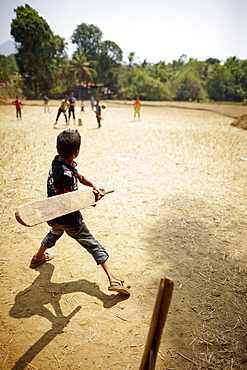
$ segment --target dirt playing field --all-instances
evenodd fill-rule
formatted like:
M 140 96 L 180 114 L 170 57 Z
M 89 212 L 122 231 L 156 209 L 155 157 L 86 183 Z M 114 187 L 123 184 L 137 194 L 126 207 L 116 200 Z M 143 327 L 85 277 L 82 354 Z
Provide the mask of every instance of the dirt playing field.
M 73 240 L 64 235 L 52 250 L 57 255 L 54 260 L 34 270 L 29 269 L 29 262 L 49 228 L 47 223 L 28 229 L 15 221 L 15 210 L 18 205 L 46 196 L 46 181 L 49 168 L 56 151 L 56 135 L 65 128 L 64 117 L 60 117 L 58 127 L 53 128 L 59 102 L 50 101 L 50 113 L 45 113 L 41 102 L 25 102 L 22 121 L 15 119 L 15 107 L 8 105 L 0 106 L 1 154 L 1 234 L 0 367 L 5 370 L 37 369 L 102 370 L 139 370 L 160 279 L 165 276 L 174 279 L 175 286 L 155 369 L 187 369 L 247 369 L 247 204 L 246 181 L 247 159 L 247 131 L 230 126 L 233 118 L 247 113 L 247 107 L 223 106 L 188 103 L 143 103 L 141 110 L 141 121 L 133 122 L 133 106 L 129 103 L 111 102 L 103 113 L 102 129 L 98 129 L 95 116 L 87 101 L 85 111 L 81 114 L 78 101 L 76 115 L 83 120 L 83 126 L 76 126 L 82 136 L 82 148 L 77 161 L 79 170 L 107 188 L 115 188 L 115 193 L 105 196 L 97 206 L 83 211 L 84 219 L 92 233 L 105 247 L 109 253 L 112 266 L 117 276 L 131 286 L 130 298 L 107 292 L 108 282 L 101 267 L 97 267 L 92 257 Z

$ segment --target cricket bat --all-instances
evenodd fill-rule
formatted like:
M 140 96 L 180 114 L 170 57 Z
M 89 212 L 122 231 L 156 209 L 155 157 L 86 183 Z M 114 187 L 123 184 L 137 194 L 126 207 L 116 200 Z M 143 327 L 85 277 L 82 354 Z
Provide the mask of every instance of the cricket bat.
M 90 186 L 84 189 L 71 192 L 47 198 L 27 203 L 19 206 L 15 212 L 15 216 L 18 222 L 23 225 L 29 227 L 33 226 L 76 211 L 90 206 L 95 205 L 95 194 Z M 115 191 L 113 189 L 104 190 L 106 195 Z

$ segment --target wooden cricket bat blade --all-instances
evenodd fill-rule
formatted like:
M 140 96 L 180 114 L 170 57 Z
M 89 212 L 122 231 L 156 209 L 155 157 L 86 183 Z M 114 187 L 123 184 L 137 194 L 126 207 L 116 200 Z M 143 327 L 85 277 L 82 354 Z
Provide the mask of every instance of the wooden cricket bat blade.
M 18 222 L 23 225 L 29 227 L 33 226 L 76 211 L 93 205 L 95 204 L 95 194 L 92 189 L 88 187 L 84 189 L 55 196 L 31 202 L 22 205 L 18 207 L 15 213 L 15 216 Z M 105 191 L 105 195 L 109 193 L 114 192 L 113 188 Z

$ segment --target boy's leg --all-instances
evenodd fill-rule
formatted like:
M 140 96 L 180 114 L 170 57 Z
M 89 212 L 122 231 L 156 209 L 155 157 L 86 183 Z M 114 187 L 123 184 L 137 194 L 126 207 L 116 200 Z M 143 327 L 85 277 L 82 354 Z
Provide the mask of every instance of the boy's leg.
M 54 124 L 54 125 L 57 124 L 59 116 L 60 116 L 61 112 L 62 112 L 60 108 L 59 109 L 57 115 L 56 120 Z
M 62 227 L 60 225 L 53 223 L 49 224 L 53 227 L 52 228 L 45 237 L 42 241 L 39 249 L 37 252 L 33 257 L 30 264 L 30 268 L 35 268 L 39 266 L 43 263 L 48 261 L 55 257 L 51 254 L 46 252 L 47 249 L 50 248 L 55 245 L 56 241 L 61 237 L 64 231 Z
M 81 224 L 69 225 L 63 225 L 63 228 L 66 233 L 75 240 L 91 254 L 98 265 L 101 264 L 106 261 L 109 257 L 108 253 L 107 252 L 104 248 L 93 236 L 90 232 L 85 223 L 82 220 Z
M 35 255 L 34 257 L 39 258 L 37 259 L 41 259 L 45 252 L 46 252 L 47 248 L 42 245 L 41 245 L 38 251 Z
M 101 121 L 99 117 L 97 117 L 98 124 L 98 128 L 101 127 Z
M 107 276 L 110 283 L 113 280 L 117 280 L 117 279 L 114 275 L 111 269 L 110 264 L 108 258 L 106 261 L 100 264 Z
M 68 121 L 66 111 L 65 111 L 62 113 L 64 114 L 66 125 Z
M 33 269 L 36 268 L 42 264 L 49 261 L 55 257 L 56 256 L 45 251 L 48 249 L 42 245 L 41 245 L 37 253 L 33 256 L 29 267 Z
M 130 293 L 127 287 L 124 286 L 124 282 L 116 278 L 110 266 L 109 259 L 108 261 L 109 256 L 107 252 L 104 248 L 93 236 L 88 229 L 84 222 L 82 222 L 81 225 L 74 225 L 73 227 L 69 226 L 67 227 L 63 226 L 65 231 L 69 236 L 73 238 L 91 254 L 95 260 L 97 264 L 101 266 L 106 274 L 110 283 L 108 290 L 112 291 L 116 291 L 123 294 L 129 295 Z
M 124 281 L 121 280 L 116 278 L 115 277 L 111 269 L 110 265 L 109 260 L 107 260 L 101 264 L 101 266 L 105 272 L 109 280 L 110 285 L 108 288 L 109 291 L 115 291 L 122 294 L 129 295 L 130 295 L 129 287 L 127 287 L 124 285 Z

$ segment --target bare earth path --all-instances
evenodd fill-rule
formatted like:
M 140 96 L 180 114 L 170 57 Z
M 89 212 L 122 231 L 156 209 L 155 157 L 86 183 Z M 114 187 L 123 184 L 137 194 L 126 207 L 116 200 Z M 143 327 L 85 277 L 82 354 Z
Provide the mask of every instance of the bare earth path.
M 139 369 L 160 278 L 166 276 L 174 280 L 175 287 L 157 362 L 157 369 L 247 369 L 247 227 L 246 169 L 247 165 L 246 131 L 231 127 L 232 119 L 214 112 L 184 109 L 190 106 L 173 107 L 142 104 L 141 122 L 132 122 L 133 110 L 132 105 L 111 103 L 103 113 L 102 129 L 98 130 L 96 120 L 88 102 L 84 114 L 77 109 L 77 119 L 82 118 L 83 126 L 77 126 L 82 136 L 82 148 L 78 160 L 80 170 L 106 187 L 113 187 L 117 190 L 103 199 L 96 208 L 83 211 L 85 221 L 94 235 L 108 250 L 111 262 L 118 276 L 131 286 L 132 295 L 127 299 L 107 291 L 107 281 L 101 268 L 96 266 L 92 258 L 76 242 L 64 235 L 53 249 L 57 258 L 35 270 L 29 270 L 29 261 L 49 228 L 46 223 L 29 229 L 17 224 L 14 215 L 15 209 L 20 204 L 46 196 L 46 180 L 51 161 L 56 152 L 54 139 L 64 127 L 64 119 L 60 116 L 59 127 L 54 130 L 53 125 L 59 102 L 50 102 L 50 113 L 44 113 L 43 107 L 34 102 L 26 102 L 22 121 L 16 121 L 14 106 L 0 106 L 1 153 L 1 234 L 0 365 L 2 369 L 27 369 L 112 370 Z M 233 117 L 247 112 L 247 107 L 228 107 L 226 114 Z

